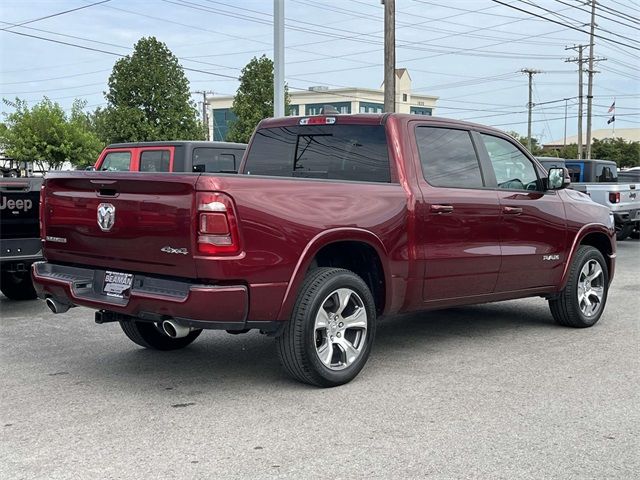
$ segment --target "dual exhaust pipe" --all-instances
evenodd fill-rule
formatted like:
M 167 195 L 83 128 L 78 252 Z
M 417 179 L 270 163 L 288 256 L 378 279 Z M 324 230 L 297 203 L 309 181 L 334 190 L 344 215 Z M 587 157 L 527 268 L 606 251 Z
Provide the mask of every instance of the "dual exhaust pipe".
M 168 336 L 172 338 L 185 338 L 194 328 L 182 325 L 172 320 L 164 320 L 161 325 L 163 332 Z M 45 300 L 47 307 L 55 314 L 59 314 L 67 312 L 73 305 L 62 303 L 52 297 L 47 297 Z

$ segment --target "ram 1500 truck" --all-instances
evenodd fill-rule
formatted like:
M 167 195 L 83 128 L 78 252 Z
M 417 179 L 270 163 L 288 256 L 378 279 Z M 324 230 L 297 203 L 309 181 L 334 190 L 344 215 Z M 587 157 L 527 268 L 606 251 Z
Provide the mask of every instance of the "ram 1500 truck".
M 36 299 L 36 293 L 33 287 L 30 269 L 33 262 L 42 259 L 42 247 L 39 230 L 38 208 L 42 179 L 37 177 L 25 178 L 0 178 L 0 290 L 8 298 L 14 300 Z
M 397 313 L 538 296 L 547 299 L 556 322 L 570 327 L 590 327 L 603 313 L 615 263 L 615 230 L 609 210 L 580 193 L 565 188 L 570 181 L 566 169 L 551 169 L 548 174 L 518 142 L 496 129 L 451 120 L 400 114 L 364 115 L 293 117 L 263 120 L 254 133 L 238 174 L 140 174 L 120 172 L 51 173 L 46 179 L 42 207 L 42 234 L 46 261 L 34 265 L 33 274 L 39 296 L 58 314 L 77 304 L 97 310 L 96 323 L 118 321 L 128 338 L 142 347 L 164 350 L 186 347 L 205 329 L 222 329 L 237 333 L 255 329 L 274 336 L 282 365 L 296 380 L 320 386 L 335 386 L 352 380 L 365 365 L 374 341 L 377 318 Z

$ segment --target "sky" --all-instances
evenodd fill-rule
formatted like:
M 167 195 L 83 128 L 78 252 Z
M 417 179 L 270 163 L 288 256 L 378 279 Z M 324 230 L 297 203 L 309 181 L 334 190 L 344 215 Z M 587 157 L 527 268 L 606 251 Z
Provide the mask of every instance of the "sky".
M 255 55 L 273 57 L 273 0 L 0 0 L 0 97 L 10 99 L 18 97 L 32 105 L 46 96 L 68 110 L 75 98 L 85 99 L 89 110 L 106 105 L 104 94 L 113 65 L 118 58 L 130 54 L 136 41 L 143 36 L 153 36 L 166 43 L 185 69 L 192 91 L 210 90 L 215 95 L 234 95 L 241 70 Z M 543 143 L 563 138 L 567 103 L 567 136 L 577 134 L 578 73 L 576 64 L 565 61 L 577 53 L 565 47 L 589 43 L 590 2 L 569 0 L 396 0 L 396 67 L 409 69 L 415 93 L 439 96 L 434 115 L 469 120 L 526 135 L 527 127 L 528 80 L 522 69 L 541 70 L 534 77 L 533 135 Z M 378 0 L 285 0 L 285 79 L 292 92 L 314 86 L 379 88 L 383 79 L 383 7 Z M 595 57 L 607 59 L 595 63 L 593 129 L 607 128 L 608 110 L 615 98 L 616 128 L 640 128 L 640 0 L 597 0 Z M 9 112 L 12 108 L 3 102 L 1 112 Z M 69 13 L 42 18 L 72 9 Z

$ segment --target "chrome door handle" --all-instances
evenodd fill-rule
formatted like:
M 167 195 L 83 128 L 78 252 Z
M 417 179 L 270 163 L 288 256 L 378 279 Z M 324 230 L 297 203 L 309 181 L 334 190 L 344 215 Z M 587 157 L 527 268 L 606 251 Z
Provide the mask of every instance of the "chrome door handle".
M 452 213 L 454 209 L 454 207 L 450 205 L 433 204 L 431 205 L 430 206 L 430 211 L 434 213 L 443 214 Z
M 522 213 L 523 212 L 523 208 L 519 207 L 510 207 L 506 206 L 508 207 L 503 207 L 503 213 L 507 214 L 518 215 Z

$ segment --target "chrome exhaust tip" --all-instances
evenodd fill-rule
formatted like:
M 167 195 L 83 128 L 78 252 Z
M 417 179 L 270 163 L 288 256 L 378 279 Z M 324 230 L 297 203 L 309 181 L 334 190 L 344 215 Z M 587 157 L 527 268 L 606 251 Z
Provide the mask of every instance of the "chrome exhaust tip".
M 59 314 L 67 312 L 72 305 L 61 303 L 51 297 L 45 299 L 46 306 L 55 314 Z
M 162 329 L 166 335 L 172 338 L 182 338 L 187 336 L 192 330 L 192 328 L 179 324 L 171 320 L 166 320 L 162 322 Z

